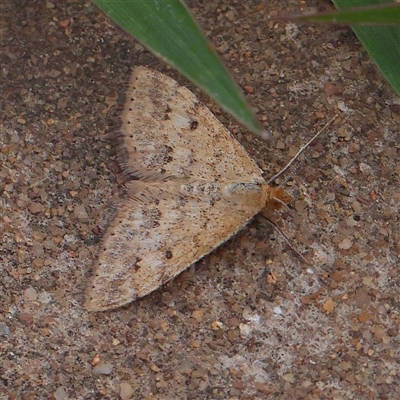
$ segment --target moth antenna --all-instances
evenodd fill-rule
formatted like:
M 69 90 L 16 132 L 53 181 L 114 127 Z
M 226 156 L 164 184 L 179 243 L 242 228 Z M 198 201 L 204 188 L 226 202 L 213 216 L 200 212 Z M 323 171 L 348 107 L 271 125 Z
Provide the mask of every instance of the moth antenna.
M 283 169 L 267 181 L 267 184 L 271 184 L 273 182 L 287 170 L 293 163 L 307 148 L 331 123 L 339 116 L 337 114 L 329 120 L 310 140 L 302 147 Z
M 287 174 L 280 185 L 281 186 L 285 186 L 287 183 L 296 172 L 304 166 L 305 162 L 305 160 L 301 160 L 294 166 L 292 171 L 290 172 L 292 173 Z
M 280 229 L 274 222 L 267 217 L 261 213 L 260 212 L 260 216 L 264 218 L 282 237 L 291 250 L 303 260 L 310 268 L 313 273 L 318 279 L 322 285 L 326 287 L 328 286 L 326 282 L 324 280 L 314 269 L 308 260 L 291 244 L 289 239 Z
M 311 265 L 307 259 L 291 244 L 289 239 L 271 219 L 262 214 L 260 214 L 278 233 L 282 236 L 284 240 L 293 252 L 297 254 L 307 265 L 311 267 Z

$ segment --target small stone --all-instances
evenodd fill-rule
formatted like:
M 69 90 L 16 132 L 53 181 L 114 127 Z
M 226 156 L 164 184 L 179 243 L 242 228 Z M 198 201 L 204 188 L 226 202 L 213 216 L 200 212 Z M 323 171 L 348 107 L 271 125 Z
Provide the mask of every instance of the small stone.
M 62 400 L 67 398 L 67 393 L 64 387 L 59 387 L 55 392 L 54 394 L 54 398 L 57 400 Z
M 139 352 L 136 353 L 136 357 L 141 360 L 147 360 L 148 358 L 148 354 L 144 352 L 139 351 Z
M 160 326 L 164 333 L 165 332 L 169 330 L 169 328 L 168 323 L 165 321 L 161 321 Z
M 278 281 L 278 277 L 277 276 L 274 272 L 271 272 L 266 275 L 266 280 L 268 284 L 272 285 L 276 285 Z
M 242 322 L 239 327 L 241 337 L 244 338 L 249 337 L 251 335 L 252 331 L 251 327 L 247 324 L 243 324 Z
M 131 399 L 134 393 L 134 390 L 131 385 L 127 382 L 121 382 L 120 387 L 120 396 L 121 400 L 127 400 Z
M 372 327 L 371 330 L 373 334 L 376 339 L 382 339 L 385 334 L 385 329 L 383 327 L 379 326 L 374 326 L 376 327 Z
M 367 312 L 363 311 L 358 315 L 358 319 L 360 323 L 364 323 L 368 321 L 370 319 L 370 315 Z
M 58 78 L 61 74 L 61 72 L 55 69 L 52 69 L 46 74 L 50 77 L 54 78 Z M 52 125 L 56 122 L 55 121 L 54 119 L 51 119 L 47 120 L 47 122 L 48 125 Z
M 312 296 L 308 295 L 305 295 L 301 297 L 301 303 L 304 304 L 311 304 L 313 301 L 314 300 Z
M 151 365 L 150 368 L 153 372 L 160 372 L 160 368 L 159 367 L 155 365 Z
M 346 220 L 346 224 L 350 227 L 358 226 L 357 225 L 358 223 L 354 218 L 350 217 Z
M 220 321 L 213 321 L 211 325 L 211 326 L 214 331 L 219 331 L 217 330 L 223 329 L 224 326 L 223 325 Z
M 375 191 L 371 191 L 369 194 L 370 198 L 374 201 L 376 201 L 377 197 L 377 195 Z
M 285 144 L 282 140 L 278 140 L 276 143 L 275 147 L 280 150 L 286 149 L 285 148 Z
M 233 10 L 228 10 L 230 11 L 227 11 L 225 15 L 227 19 L 231 22 L 232 22 L 236 19 Z
M 33 301 L 37 300 L 38 295 L 36 290 L 32 287 L 30 287 L 26 289 L 24 293 L 24 299 L 28 301 Z
M 339 84 L 330 82 L 326 82 L 324 86 L 324 90 L 326 95 L 329 97 L 342 94 L 343 90 L 342 86 Z
M 353 242 L 348 238 L 344 238 L 338 245 L 339 248 L 343 250 L 347 250 L 351 248 L 353 246 Z
M 91 362 L 92 366 L 95 366 L 99 364 L 100 362 L 100 358 L 99 354 L 96 354 L 93 358 Z
M 281 307 L 279 306 L 275 306 L 273 309 L 273 313 L 276 315 L 283 315 L 283 311 Z
M 375 278 L 372 276 L 366 276 L 362 278 L 362 283 L 366 286 L 372 288 L 375 286 L 374 281 L 375 283 Z
M 208 382 L 204 380 L 202 380 L 199 384 L 199 388 L 198 386 L 199 391 L 200 391 L 204 392 L 209 386 Z
M 339 364 L 341 368 L 345 371 L 348 371 L 352 369 L 352 365 L 351 362 L 345 361 L 344 361 Z
M 317 264 L 322 265 L 327 263 L 328 261 L 328 254 L 323 251 L 320 249 L 318 249 L 315 253 L 314 259 Z
M 62 28 L 67 28 L 69 24 L 69 21 L 67 20 L 63 20 L 59 22 L 59 26 Z
M 85 219 L 89 218 L 88 214 L 83 204 L 79 204 L 74 207 L 74 216 L 79 219 Z
M 189 343 L 190 347 L 195 348 L 199 348 L 201 344 L 202 343 L 198 340 L 193 340 Z
M 32 202 L 28 204 L 28 209 L 30 213 L 35 215 L 40 213 L 44 211 L 45 208 L 41 203 L 37 202 Z
M 0 322 L 0 336 L 9 336 L 10 334 L 10 330 L 8 326 L 2 322 Z
M 19 322 L 26 326 L 28 326 L 32 325 L 33 321 L 33 316 L 31 314 L 27 313 L 20 313 L 18 317 Z
M 352 207 L 355 213 L 355 214 L 360 215 L 362 213 L 362 209 L 361 204 L 357 201 L 353 201 Z
M 295 202 L 294 206 L 297 212 L 301 212 L 306 209 L 307 205 L 308 206 L 307 202 L 303 200 L 300 200 Z
M 38 295 L 38 299 L 40 303 L 44 304 L 48 304 L 52 301 L 53 297 L 50 293 L 46 292 L 42 292 Z
M 97 365 L 97 366 L 93 368 L 93 374 L 96 375 L 110 375 L 112 371 L 113 367 L 111 364 L 104 364 L 100 365 Z
M 331 299 L 329 299 L 324 303 L 323 308 L 326 313 L 331 313 L 334 309 L 335 304 L 333 300 Z
M 196 379 L 206 377 L 208 373 L 206 369 L 200 367 L 192 371 L 191 376 L 192 379 Z
M 35 243 L 32 247 L 32 254 L 37 257 L 39 257 L 44 254 L 44 249 L 41 243 Z
M 162 341 L 166 339 L 165 335 L 161 332 L 157 332 L 154 336 L 155 341 L 156 340 L 158 340 Z
M 291 373 L 289 373 L 282 376 L 282 378 L 287 382 L 291 383 L 295 383 L 295 379 L 293 374 Z
M 196 310 L 192 312 L 192 317 L 198 321 L 201 321 L 203 319 L 204 315 L 204 311 L 202 310 Z
M 371 298 L 368 294 L 368 290 L 365 286 L 361 286 L 363 287 L 358 288 L 355 293 L 354 296 L 354 300 L 357 306 L 363 309 L 367 309 L 371 302 Z

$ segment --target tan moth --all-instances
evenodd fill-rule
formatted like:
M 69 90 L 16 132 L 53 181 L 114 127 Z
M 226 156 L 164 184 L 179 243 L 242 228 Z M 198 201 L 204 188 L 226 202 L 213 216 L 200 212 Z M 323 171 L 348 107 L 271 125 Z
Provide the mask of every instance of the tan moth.
M 251 218 L 265 209 L 277 209 L 292 199 L 280 188 L 270 186 L 262 176 L 262 172 L 242 147 L 210 111 L 192 92 L 164 74 L 138 66 L 132 73 L 122 116 L 122 129 L 120 149 L 120 164 L 130 180 L 126 185 L 127 196 L 119 201 L 115 218 L 109 225 L 103 237 L 98 256 L 93 266 L 93 275 L 86 291 L 86 308 L 95 312 L 120 307 L 148 294 L 169 281 L 231 237 L 248 223 Z

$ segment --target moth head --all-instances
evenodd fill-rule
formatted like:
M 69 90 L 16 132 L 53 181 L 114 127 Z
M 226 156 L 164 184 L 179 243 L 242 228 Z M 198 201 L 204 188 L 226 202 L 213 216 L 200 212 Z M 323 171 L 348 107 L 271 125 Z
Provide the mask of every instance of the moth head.
M 267 196 L 266 203 L 264 209 L 271 210 L 277 210 L 288 204 L 292 201 L 292 197 L 287 193 L 281 187 L 267 186 L 266 191 Z

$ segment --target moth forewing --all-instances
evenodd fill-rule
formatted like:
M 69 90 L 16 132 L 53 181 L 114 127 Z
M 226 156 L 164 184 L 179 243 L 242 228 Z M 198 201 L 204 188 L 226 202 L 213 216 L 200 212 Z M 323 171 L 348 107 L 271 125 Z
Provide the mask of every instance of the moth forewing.
M 255 215 L 265 208 L 275 209 L 290 200 L 283 190 L 270 187 L 262 177 L 262 172 L 242 147 L 211 112 L 188 90 L 169 77 L 143 67 L 138 67 L 133 70 L 128 89 L 122 119 L 122 131 L 120 136 L 119 161 L 128 179 L 127 196 L 120 200 L 115 218 L 109 225 L 103 237 L 98 256 L 93 266 L 93 274 L 86 292 L 86 309 L 94 311 L 106 310 L 124 305 L 157 289 L 227 240 L 239 230 Z

